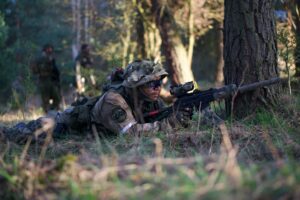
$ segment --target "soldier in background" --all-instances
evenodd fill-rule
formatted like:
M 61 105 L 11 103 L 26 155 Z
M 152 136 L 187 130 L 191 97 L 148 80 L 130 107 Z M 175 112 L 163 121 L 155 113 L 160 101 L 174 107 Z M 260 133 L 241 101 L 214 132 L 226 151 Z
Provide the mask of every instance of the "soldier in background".
M 33 74 L 37 76 L 38 80 L 38 88 L 41 95 L 42 102 L 42 106 L 45 113 L 46 113 L 51 110 L 56 110 L 58 112 L 61 99 L 60 90 L 60 73 L 56 65 L 56 62 L 53 53 L 54 49 L 52 45 L 50 44 L 45 44 L 43 47 L 41 56 L 38 57 L 31 66 L 31 70 Z
M 75 67 L 76 77 L 76 81 L 77 91 L 79 95 L 83 95 L 86 90 L 88 89 L 95 88 L 96 84 L 96 82 L 94 74 L 94 70 L 92 66 L 93 64 L 93 59 L 91 58 L 90 51 L 90 46 L 87 44 L 81 44 L 81 49 L 75 60 L 76 62 Z

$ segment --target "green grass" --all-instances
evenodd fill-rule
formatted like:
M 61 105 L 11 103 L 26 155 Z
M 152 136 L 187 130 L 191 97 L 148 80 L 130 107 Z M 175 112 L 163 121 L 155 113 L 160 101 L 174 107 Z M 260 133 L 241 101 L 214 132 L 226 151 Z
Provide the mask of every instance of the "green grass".
M 0 141 L 0 188 L 6 188 L 0 191 L 0 199 L 164 199 L 300 199 L 300 193 L 300 132 L 298 120 L 300 115 L 299 102 L 299 96 L 294 99 L 284 99 L 289 103 L 284 106 L 273 111 L 267 110 L 261 110 L 257 113 L 242 120 L 226 122 L 227 132 L 222 132 L 208 126 L 199 126 L 197 114 L 193 118 L 192 126 L 189 130 L 184 129 L 171 133 L 164 133 L 160 132 L 154 135 L 130 136 L 125 136 L 106 138 L 95 138 L 91 135 L 65 135 L 49 144 L 45 154 L 41 156 L 42 149 L 46 146 L 37 143 L 31 144 L 26 151 L 26 145 L 21 145 Z M 223 141 L 227 133 L 231 145 L 224 145 Z

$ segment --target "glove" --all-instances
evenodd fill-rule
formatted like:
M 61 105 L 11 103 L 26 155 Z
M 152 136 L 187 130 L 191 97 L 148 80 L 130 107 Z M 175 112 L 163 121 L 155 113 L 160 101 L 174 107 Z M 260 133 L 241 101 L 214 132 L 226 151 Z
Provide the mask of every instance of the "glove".
M 167 118 L 168 124 L 173 128 L 179 127 L 178 126 L 178 125 L 183 127 L 186 128 L 190 125 L 190 121 L 192 117 L 193 113 L 193 110 L 194 109 L 186 107 L 188 108 L 183 108 L 175 112 Z
M 175 116 L 177 120 L 180 124 L 182 127 L 187 128 L 190 124 L 190 122 L 192 118 L 193 113 L 193 109 L 188 107 L 181 109 L 177 112 L 176 111 Z
M 208 107 L 203 110 L 202 111 L 203 118 L 202 121 L 203 123 L 211 126 L 215 126 L 218 125 L 224 121 L 215 113 L 209 108 L 211 107 Z

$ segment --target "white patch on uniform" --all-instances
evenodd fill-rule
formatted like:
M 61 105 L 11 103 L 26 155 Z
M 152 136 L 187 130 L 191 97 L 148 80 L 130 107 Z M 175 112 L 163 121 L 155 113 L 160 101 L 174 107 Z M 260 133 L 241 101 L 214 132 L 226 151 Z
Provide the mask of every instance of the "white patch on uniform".
M 120 134 L 126 134 L 129 129 L 138 122 L 131 122 L 125 126 L 120 132 Z

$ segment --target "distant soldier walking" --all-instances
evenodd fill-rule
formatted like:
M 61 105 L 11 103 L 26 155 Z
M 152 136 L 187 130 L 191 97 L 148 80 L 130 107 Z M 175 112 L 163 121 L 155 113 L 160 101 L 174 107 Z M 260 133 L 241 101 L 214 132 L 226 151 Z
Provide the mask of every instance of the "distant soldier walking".
M 42 55 L 37 58 L 36 59 L 31 67 L 32 73 L 38 77 L 38 87 L 41 95 L 43 111 L 47 113 L 50 110 L 59 110 L 59 106 L 61 98 L 60 93 L 60 73 L 56 65 L 56 62 L 53 53 L 54 47 L 50 44 L 45 44 L 43 47 L 42 51 Z
M 82 44 L 81 49 L 75 60 L 76 62 L 75 68 L 76 74 L 76 78 L 77 90 L 78 94 L 82 94 L 88 90 L 95 87 L 96 86 L 96 82 L 94 74 L 94 70 L 92 66 L 93 62 L 93 59 L 91 58 L 90 51 L 90 46 L 87 44 Z

